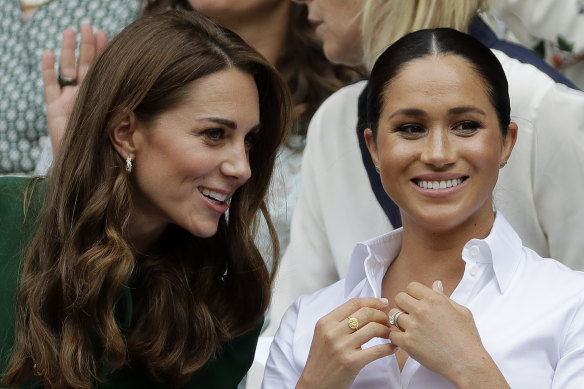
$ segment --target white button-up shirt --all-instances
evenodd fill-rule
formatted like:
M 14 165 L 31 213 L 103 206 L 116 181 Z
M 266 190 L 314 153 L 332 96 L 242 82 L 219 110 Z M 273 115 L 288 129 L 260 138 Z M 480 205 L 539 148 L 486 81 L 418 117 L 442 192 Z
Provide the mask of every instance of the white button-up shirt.
M 484 239 L 472 239 L 463 247 L 462 258 L 466 263 L 464 275 L 450 298 L 471 310 L 484 346 L 494 360 L 512 388 L 559 388 L 584 388 L 584 273 L 571 270 L 555 260 L 542 258 L 533 251 L 524 247 L 518 236 L 499 211 L 489 236 Z M 400 251 L 403 231 L 399 229 L 357 245 L 352 256 L 347 278 L 313 294 L 300 297 L 287 311 L 271 346 L 262 388 L 267 389 L 294 388 L 305 366 L 317 321 L 322 317 L 348 300 L 357 297 L 380 297 L 382 280 L 390 264 Z M 426 368 L 410 357 L 400 372 L 395 356 L 391 355 L 377 360 L 363 367 L 351 388 L 384 388 L 432 389 L 454 388 L 449 381 Z M 389 340 L 374 338 L 362 347 L 366 348 Z

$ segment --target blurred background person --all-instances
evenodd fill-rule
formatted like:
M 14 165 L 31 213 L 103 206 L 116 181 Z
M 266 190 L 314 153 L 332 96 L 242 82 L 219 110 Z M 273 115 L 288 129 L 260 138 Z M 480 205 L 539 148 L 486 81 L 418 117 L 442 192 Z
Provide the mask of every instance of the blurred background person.
M 549 63 L 576 84 L 580 89 L 584 89 L 584 0 L 539 0 L 535 2 L 527 0 L 495 0 L 492 12 L 492 21 L 490 25 L 507 40 L 515 41 L 533 49 Z
M 77 30 L 82 23 L 90 23 L 97 29 L 102 29 L 109 37 L 113 37 L 116 33 L 137 17 L 139 10 L 139 0 L 0 0 L 0 31 L 0 174 L 15 173 L 32 173 L 39 160 L 41 152 L 40 142 L 48 142 L 44 95 L 41 71 L 41 56 L 44 49 L 55 50 L 58 57 L 63 30 L 70 28 Z M 63 74 L 64 79 L 71 81 L 75 75 Z M 66 73 L 70 69 L 62 69 Z

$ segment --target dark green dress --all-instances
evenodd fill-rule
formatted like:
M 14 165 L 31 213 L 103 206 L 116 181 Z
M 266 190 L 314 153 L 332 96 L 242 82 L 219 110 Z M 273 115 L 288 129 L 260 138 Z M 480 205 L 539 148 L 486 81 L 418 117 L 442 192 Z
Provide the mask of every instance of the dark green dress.
M 38 217 L 44 196 L 46 183 L 42 182 L 35 186 L 25 219 L 23 199 L 26 189 L 32 179 L 20 177 L 0 177 L 0 369 L 4 371 L 14 339 L 15 296 L 18 279 L 20 259 L 38 224 Z M 234 389 L 244 376 L 252 363 L 257 341 L 261 327 L 261 323 L 251 331 L 223 345 L 219 354 L 193 375 L 189 383 L 181 388 Z M 106 373 L 102 378 L 108 383 L 95 386 L 101 388 L 165 388 L 169 387 L 151 381 L 144 372 L 129 368 L 123 368 L 117 371 Z M 126 298 L 131 300 L 131 294 L 126 292 Z M 131 301 L 128 301 L 126 306 L 131 306 Z

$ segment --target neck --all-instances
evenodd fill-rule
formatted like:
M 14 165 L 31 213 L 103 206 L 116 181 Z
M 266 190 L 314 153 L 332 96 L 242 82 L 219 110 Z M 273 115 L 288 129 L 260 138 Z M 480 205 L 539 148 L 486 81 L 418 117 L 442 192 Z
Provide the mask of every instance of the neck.
M 398 256 L 388 270 L 386 276 L 398 274 L 402 278 L 411 281 L 417 281 L 429 286 L 436 280 L 443 280 L 446 295 L 450 295 L 460 281 L 464 272 L 465 264 L 461 256 L 464 245 L 471 239 L 483 239 L 490 233 L 494 220 L 494 215 L 489 206 L 461 224 L 454 227 L 438 230 L 432 227 L 415 222 L 402 213 L 403 227 L 403 234 L 402 247 Z
M 146 253 L 160 238 L 168 225 L 169 223 L 161 219 L 155 219 L 143 213 L 135 211 L 131 217 L 129 224 L 130 226 L 128 235 L 130 244 L 134 251 L 140 253 Z
M 223 18 L 213 18 L 216 22 L 236 33 L 261 54 L 274 66 L 280 57 L 284 47 L 289 24 L 290 1 L 279 1 L 266 7 L 262 13 L 258 11 L 241 15 L 228 16 Z

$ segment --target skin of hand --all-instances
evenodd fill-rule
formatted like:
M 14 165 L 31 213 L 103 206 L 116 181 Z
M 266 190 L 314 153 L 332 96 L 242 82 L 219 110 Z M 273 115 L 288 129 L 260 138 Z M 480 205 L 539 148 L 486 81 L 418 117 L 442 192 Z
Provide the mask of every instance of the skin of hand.
M 447 378 L 458 388 L 509 388 L 501 372 L 483 346 L 471 312 L 468 308 L 458 304 L 444 294 L 441 281 L 435 281 L 431 289 L 421 283 L 413 282 L 408 285 L 405 291 L 396 295 L 395 302 L 403 313 L 397 318 L 399 327 L 392 327 L 389 337 L 392 342 L 425 367 Z M 391 309 L 390 315 L 399 310 Z
M 82 24 L 80 28 L 81 38 L 78 61 L 76 65 L 75 50 L 75 31 L 68 29 L 64 30 L 61 49 L 60 62 L 60 69 L 62 77 L 73 78 L 77 80 L 76 85 L 63 86 L 59 85 L 57 74 L 54 67 L 54 54 L 49 50 L 44 50 L 42 57 L 42 75 L 44 84 L 48 131 L 50 136 L 54 155 L 57 152 L 66 128 L 67 122 L 71 112 L 77 91 L 93 60 L 108 42 L 108 38 L 104 30 L 99 30 L 94 34 L 91 24 Z
M 370 362 L 393 353 L 395 348 L 390 344 L 377 345 L 363 350 L 361 346 L 375 337 L 388 338 L 390 327 L 388 319 L 389 304 L 387 299 L 367 298 L 355 298 L 340 306 L 317 322 L 314 336 L 305 368 L 296 387 L 297 389 L 304 388 L 334 389 L 349 388 L 362 368 Z M 356 331 L 348 327 L 348 317 L 356 317 L 359 322 L 359 327 Z

